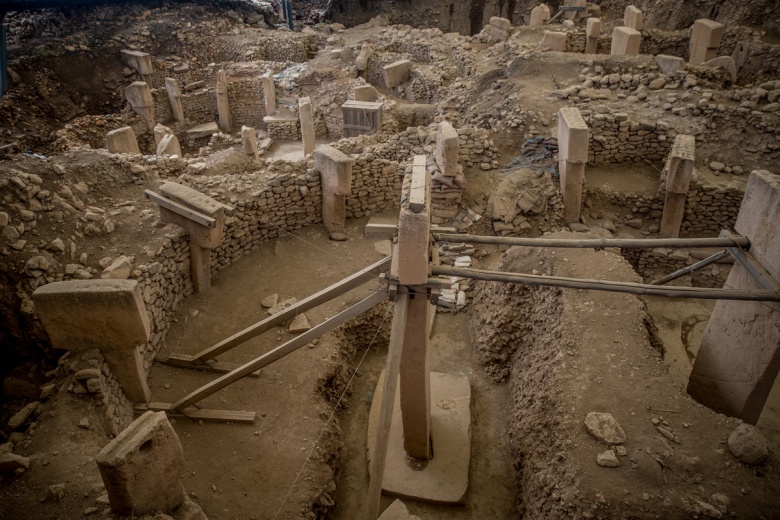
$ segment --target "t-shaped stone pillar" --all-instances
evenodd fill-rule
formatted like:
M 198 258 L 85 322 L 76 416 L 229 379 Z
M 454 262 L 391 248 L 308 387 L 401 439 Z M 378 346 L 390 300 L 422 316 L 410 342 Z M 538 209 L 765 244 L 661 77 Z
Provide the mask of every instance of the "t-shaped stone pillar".
M 261 78 L 264 94 L 264 101 L 266 113 L 266 116 L 273 116 L 276 112 L 276 104 L 275 83 L 272 74 L 269 72 L 262 75 Z
M 330 146 L 321 146 L 314 152 L 315 164 L 315 170 L 320 172 L 322 189 L 322 220 L 333 240 L 346 240 L 345 228 L 346 208 L 346 196 L 351 195 L 352 179 L 352 159 L 340 151 Z
M 675 139 L 667 161 L 665 182 L 666 190 L 666 198 L 660 228 L 660 238 L 678 238 L 684 214 L 687 195 L 694 168 L 695 148 L 695 136 L 679 134 Z
M 147 197 L 160 206 L 160 218 L 162 222 L 177 224 L 185 229 L 190 237 L 191 276 L 195 292 L 201 292 L 210 288 L 211 276 L 211 250 L 222 242 L 223 235 L 225 210 L 231 211 L 232 207 L 221 203 L 191 188 L 172 182 L 165 182 L 160 188 L 161 196 L 149 190 L 144 191 Z
M 597 54 L 598 41 L 601 33 L 602 24 L 599 18 L 588 18 L 586 24 L 586 35 L 585 54 Z
M 698 65 L 716 58 L 718 50 L 725 28 L 723 24 L 707 19 L 697 19 L 692 27 L 691 36 L 689 47 L 689 63 L 693 65 Z
M 142 358 L 138 347 L 150 339 L 150 323 L 137 281 L 130 280 L 101 279 L 97 280 L 75 280 L 51 283 L 40 287 L 32 294 L 36 310 L 43 323 L 53 347 L 78 352 L 98 348 L 119 382 L 128 398 L 135 402 L 149 402 L 150 395 Z
M 429 289 L 421 286 L 427 284 L 430 246 L 431 196 L 431 180 L 426 168 L 426 156 L 414 156 L 411 177 L 406 197 L 401 206 L 399 217 L 398 236 L 393 263 L 400 285 L 409 286 L 411 291 L 404 337 L 400 373 L 400 399 L 404 437 L 404 447 L 408 455 L 420 459 L 430 459 L 432 455 L 431 442 L 431 403 L 428 346 L 429 342 L 428 325 L 430 308 L 429 301 Z
M 780 307 L 777 303 L 719 300 L 713 310 L 701 341 L 701 346 L 694 363 L 687 391 L 700 402 L 720 412 L 737 417 L 750 424 L 756 424 L 780 370 Z M 740 262 L 734 264 L 725 285 L 728 289 L 749 290 L 780 290 L 777 283 L 780 278 L 780 235 L 777 231 L 780 226 L 780 177 L 767 171 L 754 171 L 750 175 L 735 226 L 736 231 L 751 240 L 750 253 L 758 265 L 775 282 L 767 281 L 760 285 Z
M 219 71 L 216 87 L 217 104 L 219 123 L 219 128 L 224 132 L 228 133 L 232 132 L 232 115 L 230 107 L 228 89 L 228 79 L 227 72 L 223 70 Z
M 154 115 L 154 102 L 148 83 L 141 81 L 132 82 L 125 90 L 125 95 L 128 102 L 134 111 L 140 115 L 145 120 L 148 131 L 153 131 L 155 126 Z
M 185 127 L 185 121 L 181 99 L 181 92 L 177 81 L 172 78 L 165 78 L 165 87 L 169 100 L 174 118 L 180 126 Z
M 534 27 L 541 27 L 545 25 L 551 16 L 549 7 L 545 4 L 540 4 L 533 8 L 531 12 L 530 17 L 529 26 Z
M 96 461 L 113 511 L 120 514 L 141 516 L 154 512 L 170 512 L 183 504 L 186 498 L 185 492 L 180 479 L 185 464 L 183 452 L 179 439 L 164 413 L 148 411 L 138 418 L 99 452 Z
M 578 109 L 573 107 L 564 107 L 559 110 L 558 119 L 559 172 L 564 204 L 564 220 L 567 224 L 579 222 L 582 202 L 582 188 L 585 166 L 588 156 L 588 148 L 589 130 Z
M 307 156 L 313 152 L 315 148 L 315 132 L 313 114 L 311 101 L 309 97 L 299 98 L 299 114 L 301 129 L 304 157 Z

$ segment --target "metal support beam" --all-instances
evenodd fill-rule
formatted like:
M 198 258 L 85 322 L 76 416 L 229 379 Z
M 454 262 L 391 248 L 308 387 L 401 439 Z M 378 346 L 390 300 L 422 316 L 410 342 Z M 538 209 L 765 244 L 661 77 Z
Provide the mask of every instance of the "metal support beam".
M 750 248 L 750 240 L 746 237 L 734 235 L 726 237 L 714 238 L 657 239 L 565 239 L 521 238 L 469 235 L 433 233 L 434 240 L 459 243 L 493 244 L 515 246 L 540 247 L 585 248 L 603 249 L 608 247 L 628 249 L 721 247 L 738 247 L 746 250 Z
M 600 280 L 582 279 L 481 270 L 440 266 L 434 266 L 430 269 L 433 275 L 443 275 L 536 286 L 546 286 L 625 293 L 640 295 L 649 295 L 676 298 L 718 299 L 727 300 L 758 301 L 769 301 L 780 302 L 780 292 L 776 291 L 752 290 L 733 290 L 690 287 L 661 287 L 654 285 Z
M 650 285 L 662 285 L 668 282 L 679 278 L 700 269 L 718 261 L 730 254 L 728 250 L 724 250 L 691 265 L 681 269 L 654 281 L 650 282 Z

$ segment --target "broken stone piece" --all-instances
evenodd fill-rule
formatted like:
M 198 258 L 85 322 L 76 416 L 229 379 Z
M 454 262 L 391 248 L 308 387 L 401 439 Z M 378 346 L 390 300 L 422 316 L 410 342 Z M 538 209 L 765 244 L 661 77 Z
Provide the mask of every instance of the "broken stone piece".
M 271 308 L 278 304 L 278 298 L 279 300 L 278 294 L 273 294 L 264 298 L 261 302 L 262 307 L 267 308 Z
M 585 424 L 590 434 L 600 441 L 608 445 L 623 444 L 627 438 L 625 432 L 612 415 L 608 413 L 590 412 L 586 417 Z
M 41 404 L 37 400 L 28 404 L 10 418 L 8 422 L 8 430 L 15 430 L 19 428 L 25 424 L 30 416 L 37 408 Z
M 11 453 L 0 454 L 0 474 L 14 473 L 19 469 L 27 470 L 30 466 L 30 460 L 29 458 Z
M 621 466 L 620 465 L 619 461 L 614 453 L 611 449 L 597 455 L 597 464 L 602 467 L 608 467 L 612 468 Z
M 754 465 L 763 463 L 768 458 L 768 452 L 766 442 L 760 431 L 755 427 L 744 422 L 733 431 L 728 440 L 728 445 L 729 449 L 734 456 L 744 463 Z
M 288 329 L 290 333 L 296 334 L 305 332 L 311 329 L 311 326 L 305 314 L 303 313 L 296 316 L 292 321 Z

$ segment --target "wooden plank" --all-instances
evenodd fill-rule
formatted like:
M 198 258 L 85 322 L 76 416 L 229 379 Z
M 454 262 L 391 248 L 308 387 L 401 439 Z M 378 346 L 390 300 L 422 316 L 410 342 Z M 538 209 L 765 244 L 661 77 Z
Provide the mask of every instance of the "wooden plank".
M 426 187 L 428 174 L 426 168 L 426 156 L 422 155 L 415 155 L 413 161 L 410 192 L 408 206 L 410 211 L 414 213 L 419 213 L 425 209 L 426 201 Z
M 160 363 L 175 367 L 193 369 L 203 371 L 219 373 L 227 373 L 232 371 L 239 367 L 239 364 L 222 362 L 214 360 L 208 360 L 204 361 L 196 360 L 193 356 L 177 354 L 172 354 L 165 360 L 159 361 Z M 249 374 L 249 377 L 260 377 L 260 371 Z
M 172 409 L 170 403 L 155 402 L 134 404 L 134 414 L 139 415 L 147 411 L 164 411 L 169 417 L 178 418 L 188 418 L 196 421 L 201 420 L 205 421 L 226 422 L 232 422 L 246 424 L 254 424 L 256 417 L 256 412 L 242 411 L 207 409 L 201 409 L 193 407 L 189 407 L 182 412 L 178 412 Z
M 389 342 L 384 384 L 375 444 L 374 457 L 371 461 L 370 480 L 367 509 L 365 518 L 372 520 L 378 519 L 382 486 L 382 482 L 387 454 L 393 410 L 399 377 L 402 350 L 408 310 L 408 295 L 399 295 L 394 304 L 394 311 Z
M 432 274 L 454 276 L 490 281 L 495 281 L 536 286 L 546 286 L 592 290 L 678 298 L 717 299 L 747 301 L 767 301 L 780 302 L 780 291 L 758 290 L 739 290 L 713 289 L 693 287 L 675 287 L 612 281 L 568 278 L 542 275 L 535 275 L 440 266 L 431 268 Z
M 344 311 L 274 349 L 243 365 L 237 369 L 220 377 L 198 389 L 171 405 L 172 410 L 181 411 L 209 396 L 221 389 L 257 370 L 291 353 L 356 316 L 387 299 L 386 293 L 378 291 Z
M 727 250 L 735 259 L 751 276 L 760 286 L 767 290 L 774 291 L 780 291 L 780 283 L 771 276 L 750 253 L 739 248 L 735 247 L 728 247 Z M 720 236 L 734 239 L 736 236 L 724 230 L 720 232 Z
M 253 325 L 206 349 L 194 355 L 191 359 L 204 361 L 215 357 L 293 318 L 299 314 L 324 303 L 353 289 L 372 279 L 390 265 L 391 256 L 385 258 L 297 303 L 280 312 Z M 181 354 L 175 356 L 182 358 Z
M 657 239 L 556 239 L 501 237 L 460 234 L 434 233 L 435 241 L 442 241 L 462 243 L 494 244 L 516 246 L 539 247 L 589 248 L 600 249 L 611 247 L 627 249 L 647 249 L 659 247 L 669 248 L 722 247 L 741 247 L 749 250 L 750 242 L 747 237 L 737 236 L 714 238 L 679 238 Z
M 144 192 L 146 196 L 156 204 L 185 217 L 197 223 L 210 228 L 215 228 L 217 223 L 216 219 L 197 212 L 178 203 L 164 197 L 150 190 L 145 190 Z

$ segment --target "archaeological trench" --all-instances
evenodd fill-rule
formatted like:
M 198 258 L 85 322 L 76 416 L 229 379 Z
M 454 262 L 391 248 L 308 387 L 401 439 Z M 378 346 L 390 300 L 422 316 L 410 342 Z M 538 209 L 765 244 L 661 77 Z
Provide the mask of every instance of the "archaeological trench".
M 780 519 L 780 127 L 780 3 L 770 0 L 501 1 L 277 0 L 19 1 L 0 1 L 0 252 L 0 519 L 539 519 Z

